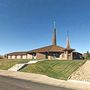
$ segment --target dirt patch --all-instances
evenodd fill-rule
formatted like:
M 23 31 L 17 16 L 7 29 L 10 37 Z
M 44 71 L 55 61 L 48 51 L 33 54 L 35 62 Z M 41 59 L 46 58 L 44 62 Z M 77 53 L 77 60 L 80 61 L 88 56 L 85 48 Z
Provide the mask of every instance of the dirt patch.
M 88 60 L 87 62 L 76 71 L 68 78 L 71 80 L 75 80 L 86 81 L 90 82 L 90 61 Z

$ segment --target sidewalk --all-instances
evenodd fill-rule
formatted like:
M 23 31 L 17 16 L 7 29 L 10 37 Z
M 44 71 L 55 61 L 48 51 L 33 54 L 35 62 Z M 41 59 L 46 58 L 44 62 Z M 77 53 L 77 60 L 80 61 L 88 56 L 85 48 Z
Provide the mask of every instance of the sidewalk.
M 17 78 L 26 80 L 30 80 L 30 81 L 42 83 L 50 85 L 59 86 L 70 88 L 74 89 L 75 90 L 90 90 L 90 82 L 84 82 L 69 80 L 68 81 L 60 80 L 56 79 L 48 77 L 48 76 L 38 74 L 28 73 L 20 72 L 8 71 L 4 70 L 0 70 L 0 75 L 14 77 L 12 78 Z

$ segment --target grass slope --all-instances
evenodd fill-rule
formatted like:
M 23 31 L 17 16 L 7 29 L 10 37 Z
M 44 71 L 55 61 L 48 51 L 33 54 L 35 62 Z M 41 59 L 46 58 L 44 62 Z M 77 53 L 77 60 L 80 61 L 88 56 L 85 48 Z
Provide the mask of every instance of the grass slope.
M 25 63 L 31 60 L 6 60 L 2 59 L 4 60 L 0 60 L 0 69 L 5 70 L 7 70 L 13 66 L 13 65 L 21 63 Z
M 55 60 L 51 61 L 47 60 L 49 61 L 44 61 L 33 64 L 27 66 L 21 70 L 20 71 L 24 72 L 28 72 L 42 74 L 47 75 L 47 76 L 59 79 L 64 79 L 65 80 L 76 70 L 82 65 L 86 62 L 84 61 L 80 60 L 82 61 L 78 60 L 77 61 L 75 60 L 74 60 L 70 61 L 72 60 L 66 61 Z

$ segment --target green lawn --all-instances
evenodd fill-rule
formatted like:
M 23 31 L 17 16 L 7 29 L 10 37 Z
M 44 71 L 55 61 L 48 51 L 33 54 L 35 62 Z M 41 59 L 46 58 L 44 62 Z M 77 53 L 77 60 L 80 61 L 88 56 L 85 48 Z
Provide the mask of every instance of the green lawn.
M 4 60 L 0 60 L 0 69 L 3 70 L 7 70 L 14 65 L 20 63 L 25 63 L 31 60 L 6 60 L 2 59 Z
M 40 74 L 47 75 L 47 76 L 59 79 L 64 79 L 65 80 L 76 70 L 82 65 L 86 62 L 82 60 L 71 60 L 67 61 L 53 60 L 52 61 L 46 60 L 48 61 L 43 61 L 33 64 L 27 66 L 21 70 L 19 71 L 26 72 L 36 73 Z

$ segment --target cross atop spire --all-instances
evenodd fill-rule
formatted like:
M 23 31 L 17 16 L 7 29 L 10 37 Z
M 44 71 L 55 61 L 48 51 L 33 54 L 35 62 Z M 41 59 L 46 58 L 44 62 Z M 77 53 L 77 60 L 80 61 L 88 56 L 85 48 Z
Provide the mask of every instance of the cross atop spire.
M 67 30 L 67 37 L 66 44 L 66 48 L 70 48 L 70 42 L 68 32 Z
M 56 45 L 56 24 L 54 20 L 54 29 L 52 41 L 52 45 Z

